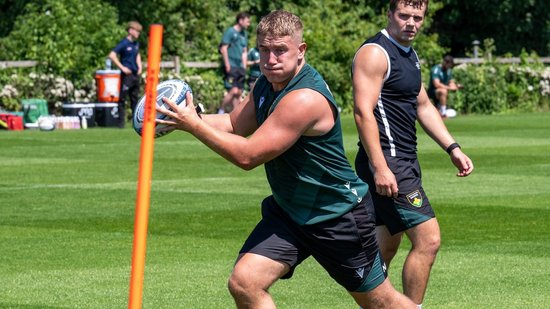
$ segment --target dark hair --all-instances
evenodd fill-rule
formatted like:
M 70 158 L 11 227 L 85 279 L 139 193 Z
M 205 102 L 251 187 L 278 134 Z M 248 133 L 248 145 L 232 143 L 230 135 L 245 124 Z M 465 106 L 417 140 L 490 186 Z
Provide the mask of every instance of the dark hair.
M 249 18 L 251 16 L 247 13 L 245 12 L 241 12 L 237 14 L 236 19 L 236 23 L 239 23 L 240 20 L 243 19 Z
M 454 58 L 450 55 L 446 55 L 443 59 L 445 63 L 452 65 L 450 66 L 454 65 Z
M 404 3 L 405 5 L 409 5 L 415 8 L 421 8 L 425 5 L 427 11 L 429 0 L 390 0 L 389 9 L 389 10 L 393 12 L 397 7 L 399 3 Z

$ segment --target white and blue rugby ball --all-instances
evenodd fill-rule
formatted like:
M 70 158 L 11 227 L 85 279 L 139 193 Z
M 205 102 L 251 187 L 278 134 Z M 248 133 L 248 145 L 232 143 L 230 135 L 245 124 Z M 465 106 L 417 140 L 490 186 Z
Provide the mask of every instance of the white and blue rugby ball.
M 185 82 L 181 80 L 176 80 L 174 79 L 161 82 L 157 86 L 157 92 L 156 105 L 161 108 L 170 109 L 169 106 L 162 101 L 163 96 L 167 98 L 178 105 L 185 104 L 186 100 L 186 93 L 192 91 L 189 85 Z M 145 105 L 145 96 L 143 96 L 137 104 L 133 120 L 133 128 L 141 137 L 144 119 Z M 156 124 L 155 129 L 155 138 L 163 136 L 171 132 L 172 131 L 160 131 L 167 126 L 166 125 L 160 124 Z M 158 112 L 156 114 L 156 119 L 164 119 L 168 117 Z

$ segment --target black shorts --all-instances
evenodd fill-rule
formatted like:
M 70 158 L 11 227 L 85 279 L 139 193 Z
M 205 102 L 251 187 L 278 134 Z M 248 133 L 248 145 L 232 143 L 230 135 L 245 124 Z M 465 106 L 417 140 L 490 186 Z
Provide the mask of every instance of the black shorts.
M 376 212 L 376 225 L 386 225 L 390 233 L 393 235 L 406 230 L 435 217 L 435 214 L 425 193 L 422 186 L 420 166 L 417 159 L 411 159 L 391 157 L 386 157 L 387 164 L 390 169 L 395 175 L 398 187 L 398 195 L 396 199 L 379 195 L 376 191 L 373 174 L 373 169 L 364 150 L 361 147 L 355 161 L 356 170 L 359 177 L 369 185 L 369 191 L 371 192 Z
M 374 212 L 370 195 L 368 193 L 361 203 L 351 211 L 338 218 L 310 225 L 299 225 L 293 221 L 287 213 L 277 204 L 272 196 L 266 198 L 262 203 L 262 218 L 250 235 L 239 253 L 252 253 L 264 256 L 288 264 L 291 269 L 282 279 L 292 278 L 294 268 L 311 255 L 316 259 L 332 278 L 349 291 L 356 292 L 363 292 L 372 290 L 384 281 L 387 276 L 386 268 L 381 258 L 375 235 Z
M 224 81 L 224 85 L 227 90 L 232 89 L 230 88 L 236 87 L 240 89 L 244 89 L 246 73 L 246 69 L 239 67 L 231 67 L 230 72 L 226 72 L 225 74 Z
M 429 99 L 431 99 L 434 105 L 438 107 L 439 107 L 440 103 L 436 96 L 435 91 L 436 90 L 427 92 Z

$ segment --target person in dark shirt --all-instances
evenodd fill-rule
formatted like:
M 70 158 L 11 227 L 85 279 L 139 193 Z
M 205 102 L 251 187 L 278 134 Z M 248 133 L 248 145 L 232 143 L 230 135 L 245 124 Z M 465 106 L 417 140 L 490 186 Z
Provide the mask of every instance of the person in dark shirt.
M 257 28 L 257 39 L 262 74 L 244 100 L 229 114 L 197 115 L 191 94 L 187 94 L 185 106 L 178 106 L 164 97 L 171 110 L 156 109 L 172 120 L 156 120 L 169 126 L 165 130 L 180 129 L 190 133 L 224 158 L 247 171 L 263 164 L 272 193 L 262 201 L 262 218 L 243 245 L 233 269 L 228 286 L 238 308 L 276 308 L 268 289 L 278 280 L 291 278 L 295 268 L 308 257 L 313 256 L 337 283 L 348 291 L 359 305 L 366 308 L 415 308 L 414 303 L 394 289 L 385 273 L 385 268 L 376 243 L 373 206 L 368 187 L 354 172 L 346 158 L 343 146 L 342 131 L 337 105 L 325 81 L 315 69 L 306 63 L 305 54 L 307 45 L 303 40 L 303 25 L 298 16 L 286 11 L 274 11 L 262 18 Z
M 423 23 L 429 0 L 390 0 L 387 27 L 365 42 L 356 53 L 352 68 L 355 122 L 359 133 L 359 150 L 355 161 L 358 175 L 369 184 L 376 212 L 377 235 L 383 258 L 388 267 L 399 247 L 403 234 L 407 235 L 412 244 L 404 265 L 402 276 L 404 293 L 421 308 L 431 269 L 440 246 L 440 229 L 433 210 L 422 186 L 420 167 L 417 158 L 416 124 L 417 120 L 432 139 L 449 154 L 451 162 L 458 168 L 458 177 L 468 176 L 473 170 L 473 163 L 462 151 L 445 126 L 437 110 L 430 101 L 422 84 L 420 61 L 411 45 Z
M 456 91 L 462 87 L 461 85 L 456 83 L 451 72 L 454 66 L 454 58 L 448 54 L 444 58 L 442 63 L 433 66 L 430 71 L 430 80 L 427 92 L 429 97 L 433 100 L 440 113 L 443 118 L 447 118 L 448 95 L 450 91 Z
M 247 61 L 247 57 L 248 35 L 246 31 L 250 24 L 250 17 L 248 13 L 242 12 L 236 16 L 236 23 L 224 32 L 219 48 L 224 76 L 224 86 L 227 92 L 223 98 L 222 103 L 218 112 L 223 113 L 230 111 L 236 107 L 240 103 L 245 84 Z
M 139 51 L 139 44 L 138 39 L 142 30 L 142 25 L 135 21 L 130 21 L 127 26 L 128 35 L 120 41 L 110 53 L 109 57 L 114 64 L 121 70 L 121 88 L 118 105 L 119 117 L 119 127 L 124 128 L 126 120 L 125 117 L 125 103 L 126 97 L 129 97 L 131 110 L 132 110 L 132 117 L 139 99 L 140 83 L 140 75 L 142 72 L 142 63 Z

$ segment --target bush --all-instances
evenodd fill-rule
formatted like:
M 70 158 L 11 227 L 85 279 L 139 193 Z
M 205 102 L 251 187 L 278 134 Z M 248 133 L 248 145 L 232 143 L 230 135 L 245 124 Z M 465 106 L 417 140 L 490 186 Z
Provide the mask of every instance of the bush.
M 48 103 L 49 110 L 54 113 L 60 109 L 63 103 L 71 101 L 82 102 L 91 102 L 95 99 L 96 93 L 95 83 L 91 76 L 85 79 L 80 80 L 76 84 L 71 80 L 59 75 L 42 73 L 36 70 L 22 69 L 0 70 L 0 107 L 7 110 L 14 111 L 21 111 L 21 100 L 25 98 L 34 98 L 45 99 Z
M 453 73 L 455 79 L 464 86 L 463 90 L 450 93 L 449 105 L 463 113 L 473 113 L 490 114 L 510 112 L 530 112 L 550 109 L 550 69 L 540 65 L 524 63 L 518 64 L 503 64 L 488 63 L 479 65 L 470 64 L 456 67 Z
M 203 104 L 208 113 L 214 113 L 220 105 L 225 92 L 225 90 L 222 78 L 218 70 L 208 69 L 203 69 L 183 68 L 179 75 L 170 70 L 161 70 L 159 77 L 159 82 L 171 79 L 178 79 L 183 80 L 188 83 L 192 90 L 193 94 L 193 99 L 195 106 L 199 103 Z M 143 80 L 145 80 L 146 71 L 142 75 Z M 143 93 L 145 92 L 144 83 L 142 83 Z

